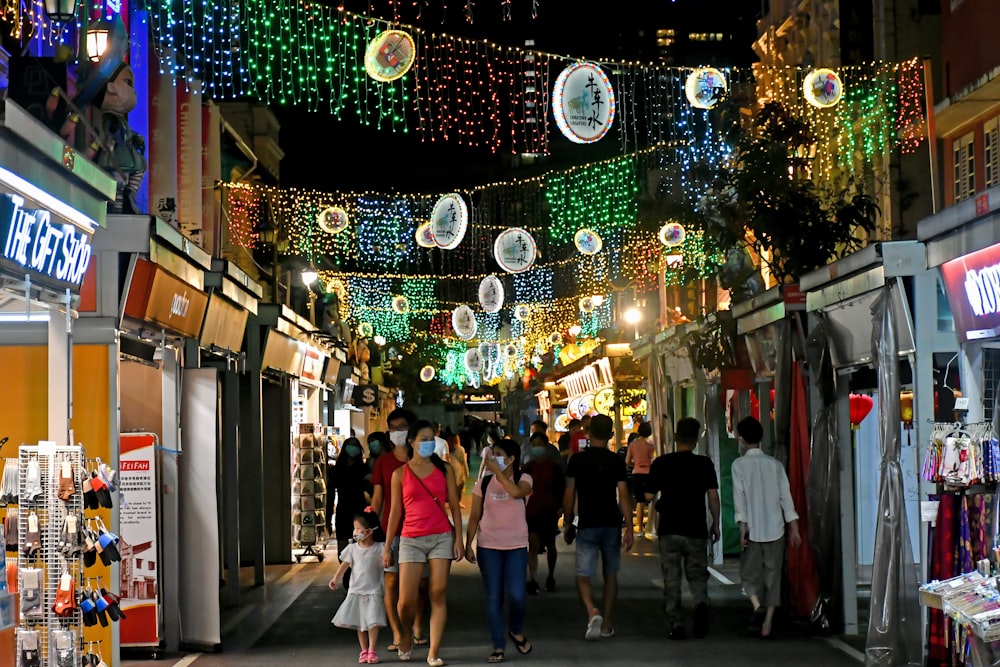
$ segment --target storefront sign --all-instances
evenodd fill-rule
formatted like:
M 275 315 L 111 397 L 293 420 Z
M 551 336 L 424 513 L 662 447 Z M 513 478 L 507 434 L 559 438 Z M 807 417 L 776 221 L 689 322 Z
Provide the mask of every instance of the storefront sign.
M 209 301 L 201 334 L 200 342 L 203 348 L 210 348 L 214 347 L 235 352 L 241 351 L 246 326 L 249 314 L 246 310 L 232 305 L 216 294 L 213 294 Z
M 4 263 L 16 270 L 29 270 L 43 282 L 79 287 L 89 264 L 91 254 L 90 235 L 71 224 L 53 221 L 50 210 L 25 208 L 25 199 L 17 195 L 3 193 L 0 197 L 0 241 L 2 245 Z
M 379 396 L 379 391 L 377 386 L 373 385 L 359 385 L 355 387 L 353 394 L 353 404 L 359 407 L 375 406 L 378 402 Z
M 302 366 L 300 374 L 301 379 L 317 383 L 322 380 L 325 356 L 317 349 L 307 345 L 302 356 Z
M 122 558 L 120 573 L 121 606 L 126 615 L 120 622 L 121 642 L 122 647 L 159 646 L 159 618 L 158 576 L 161 562 L 158 556 L 157 527 L 158 521 L 156 467 L 156 436 L 148 433 L 134 433 L 120 436 L 119 480 L 124 500 L 120 509 L 120 547 Z
M 137 259 L 130 284 L 124 312 L 127 316 L 143 321 L 153 322 L 173 332 L 199 340 L 203 321 L 208 303 L 208 298 L 206 294 L 168 273 L 160 267 L 145 259 Z
M 945 263 L 941 268 L 955 323 L 955 328 L 962 341 L 993 338 L 1000 334 L 1000 243 L 985 249 Z

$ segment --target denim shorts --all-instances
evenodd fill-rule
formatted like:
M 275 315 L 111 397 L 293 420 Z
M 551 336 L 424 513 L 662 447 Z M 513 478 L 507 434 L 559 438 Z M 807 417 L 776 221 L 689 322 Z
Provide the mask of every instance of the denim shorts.
M 622 538 L 622 531 L 620 527 L 592 527 L 578 530 L 576 541 L 576 575 L 582 577 L 592 577 L 596 575 L 597 569 L 598 553 L 601 558 L 604 576 L 616 575 L 620 569 Z
M 449 532 L 416 537 L 400 537 L 398 562 L 403 563 L 425 563 L 433 559 L 454 560 L 454 532 Z

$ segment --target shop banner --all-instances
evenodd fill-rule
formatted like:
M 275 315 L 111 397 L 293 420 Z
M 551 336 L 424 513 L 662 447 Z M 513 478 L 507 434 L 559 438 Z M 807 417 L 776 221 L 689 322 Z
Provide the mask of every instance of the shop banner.
M 124 314 L 137 320 L 156 323 L 171 331 L 193 338 L 199 338 L 208 303 L 208 295 L 177 278 L 151 262 L 138 257 L 135 261 L 124 310 Z
M 175 86 L 177 97 L 177 147 L 178 221 L 180 230 L 185 233 L 196 242 L 203 245 L 202 202 L 202 173 L 203 167 L 202 138 L 202 94 L 198 88 L 199 82 Z
M 149 49 L 149 60 L 148 65 L 150 94 L 148 107 L 149 119 L 149 157 L 148 161 L 150 214 L 176 226 L 177 218 L 177 111 L 174 79 L 169 73 L 160 73 L 161 55 L 167 63 L 173 55 L 169 50 Z
M 120 621 L 120 639 L 122 647 L 158 646 L 160 641 L 159 604 L 159 564 L 157 536 L 158 517 L 156 467 L 156 454 L 157 436 L 147 433 L 123 434 L 120 439 L 119 479 L 124 500 L 120 509 L 120 549 L 121 553 L 120 582 L 121 606 L 127 616 Z
M 941 269 L 955 324 L 955 329 L 962 341 L 979 340 L 997 337 L 1000 333 L 1000 243 L 943 264 Z

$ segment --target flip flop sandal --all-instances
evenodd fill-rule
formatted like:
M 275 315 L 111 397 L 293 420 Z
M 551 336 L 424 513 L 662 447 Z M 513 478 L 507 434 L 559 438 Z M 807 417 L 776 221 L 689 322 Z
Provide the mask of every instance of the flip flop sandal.
M 394 642 L 388 645 L 386 650 L 390 652 L 396 652 L 399 650 L 399 646 L 397 642 Z
M 425 646 L 429 645 L 429 639 L 424 637 L 420 637 L 414 636 L 413 641 L 414 646 Z
M 499 650 L 495 650 L 487 659 L 487 663 L 502 663 L 505 659 L 505 655 L 504 651 Z
M 509 638 L 513 641 L 519 653 L 525 655 L 531 653 L 533 647 L 529 642 L 526 636 L 522 635 L 522 639 L 518 640 L 512 631 L 508 633 Z

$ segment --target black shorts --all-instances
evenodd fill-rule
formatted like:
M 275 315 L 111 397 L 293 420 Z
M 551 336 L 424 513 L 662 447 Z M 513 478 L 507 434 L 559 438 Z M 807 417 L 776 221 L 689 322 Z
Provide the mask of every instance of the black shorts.
M 527 517 L 528 534 L 535 534 L 539 536 L 540 540 L 544 543 L 555 536 L 559 534 L 558 521 L 558 515 L 554 512 L 547 512 L 535 516 Z
M 649 474 L 634 474 L 631 478 L 631 486 L 634 499 L 636 503 L 646 503 L 645 493 L 649 486 L 648 482 Z

